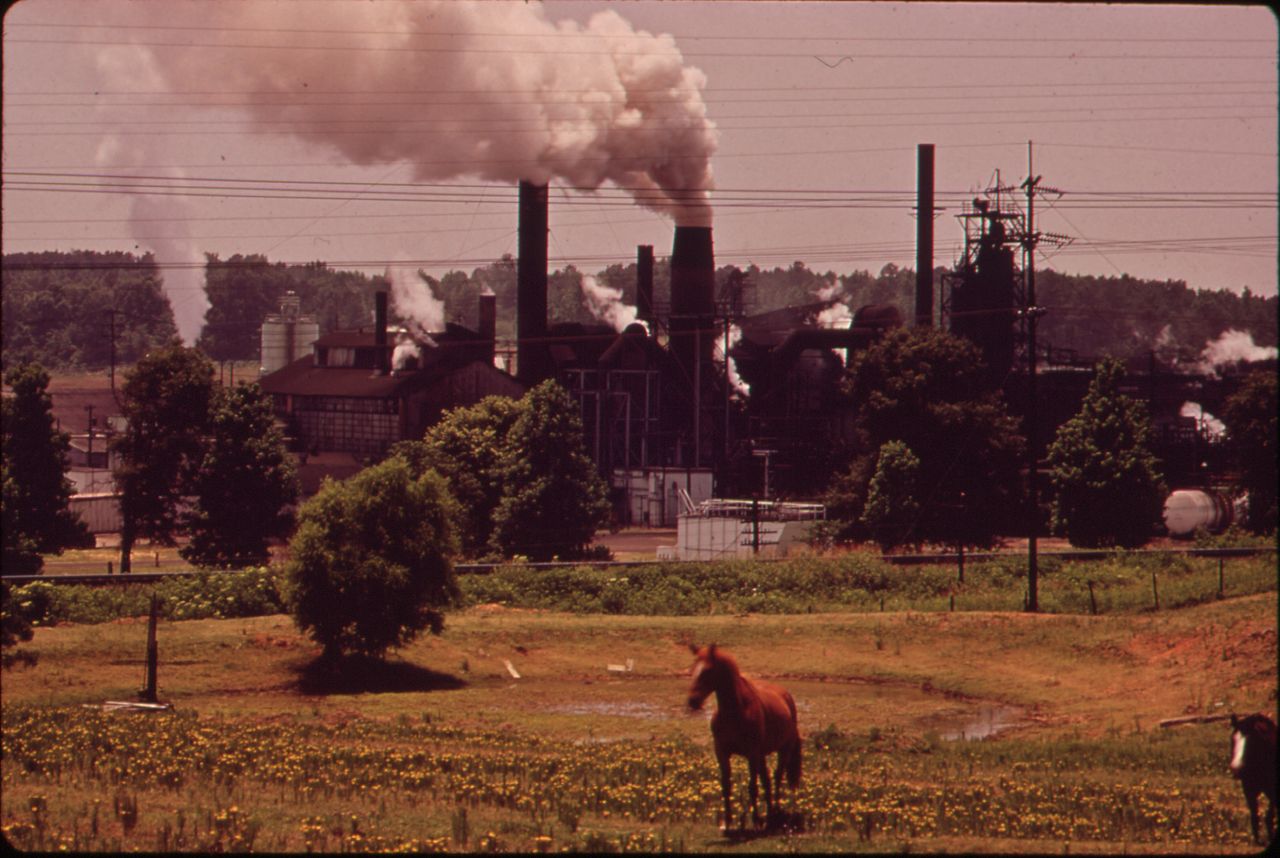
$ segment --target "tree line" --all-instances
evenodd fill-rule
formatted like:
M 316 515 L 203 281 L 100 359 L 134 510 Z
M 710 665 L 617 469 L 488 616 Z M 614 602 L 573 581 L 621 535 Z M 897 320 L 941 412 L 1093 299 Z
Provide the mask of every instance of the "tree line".
M 6 363 L 34 361 L 51 370 L 102 368 L 111 361 L 113 323 L 116 362 L 127 365 L 175 335 L 173 316 L 163 292 L 163 273 L 150 255 L 79 251 L 4 255 L 3 352 Z M 1227 290 L 1192 289 L 1184 282 L 1064 274 L 1048 269 L 1037 272 L 1037 301 L 1048 310 L 1038 327 L 1042 342 L 1088 361 L 1104 356 L 1127 358 L 1155 351 L 1162 360 L 1194 363 L 1203 347 L 1231 328 L 1249 333 L 1260 347 L 1277 345 L 1277 298 Z M 265 315 L 276 312 L 287 290 L 299 294 L 304 312 L 316 317 L 323 332 L 369 323 L 374 293 L 390 286 L 383 276 L 331 269 L 323 261 L 300 265 L 271 262 L 263 255 L 234 255 L 224 260 L 207 253 L 205 271 L 208 311 L 198 345 L 214 360 L 251 360 L 258 357 L 260 328 Z M 731 283 L 741 290 L 748 315 L 835 299 L 852 309 L 871 304 L 895 305 L 906 319 L 914 314 L 914 271 L 889 264 L 877 271 L 819 272 L 796 260 L 788 267 L 722 266 L 716 272 L 719 295 L 729 295 Z M 513 339 L 516 297 L 516 260 L 506 255 L 488 265 L 435 277 L 419 271 L 416 278 L 443 303 L 446 320 L 475 329 L 478 325 L 477 297 L 485 291 L 497 295 L 499 339 Z M 583 298 L 581 282 L 590 273 L 568 266 L 548 274 L 548 309 L 552 322 L 595 322 Z M 636 303 L 636 263 L 611 265 L 591 275 L 633 307 Z M 654 273 L 655 301 L 669 304 L 669 260 L 657 258 Z M 947 269 L 937 268 L 933 282 L 941 284 Z

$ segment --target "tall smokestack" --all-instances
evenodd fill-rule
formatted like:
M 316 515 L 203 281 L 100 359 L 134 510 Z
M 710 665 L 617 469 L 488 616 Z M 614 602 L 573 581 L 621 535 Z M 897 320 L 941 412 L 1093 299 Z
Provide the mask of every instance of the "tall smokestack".
M 703 420 L 702 410 L 705 381 L 710 378 L 716 334 L 714 330 L 714 296 L 715 276 L 712 231 L 709 226 L 677 226 L 675 230 L 671 264 L 670 285 L 671 289 L 670 344 L 672 353 L 690 382 L 692 406 L 692 465 L 701 467 L 704 451 L 709 452 L 708 423 Z
M 387 329 L 388 309 L 388 292 L 378 290 L 375 294 L 375 344 L 376 348 L 375 369 L 377 374 L 386 374 L 388 369 Z
M 547 331 L 548 242 L 548 186 L 521 180 L 519 184 L 519 208 L 517 282 L 517 377 L 531 387 L 549 376 L 544 339 Z
M 478 303 L 479 317 L 478 332 L 487 349 L 488 361 L 492 365 L 495 352 L 496 342 L 496 294 L 480 294 Z
M 933 321 L 933 228 L 934 206 L 934 144 L 918 144 L 917 219 L 916 297 L 915 326 L 931 326 Z
M 653 286 L 654 250 L 652 245 L 638 245 L 637 250 L 637 318 L 649 323 L 652 333 L 652 324 L 654 320 L 653 305 Z

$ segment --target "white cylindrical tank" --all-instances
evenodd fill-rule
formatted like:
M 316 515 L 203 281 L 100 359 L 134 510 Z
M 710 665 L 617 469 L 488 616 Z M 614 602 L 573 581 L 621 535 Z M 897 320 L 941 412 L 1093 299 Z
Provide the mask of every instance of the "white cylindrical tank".
M 319 326 L 314 317 L 300 314 L 300 298 L 291 290 L 282 298 L 280 314 L 270 314 L 265 318 L 261 329 L 260 374 L 264 375 L 276 371 L 306 354 L 312 343 L 319 338 Z
M 1164 522 L 1169 535 L 1175 537 L 1190 537 L 1200 528 L 1212 532 L 1219 532 L 1231 525 L 1233 518 L 1233 509 L 1231 504 L 1215 492 L 1196 489 L 1182 489 L 1172 492 L 1166 500 L 1164 508 Z

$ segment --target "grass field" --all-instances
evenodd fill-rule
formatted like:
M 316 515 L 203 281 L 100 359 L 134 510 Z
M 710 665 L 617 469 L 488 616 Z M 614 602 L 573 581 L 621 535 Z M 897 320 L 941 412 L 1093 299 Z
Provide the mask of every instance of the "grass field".
M 335 676 L 315 673 L 316 647 L 283 616 L 161 623 L 160 699 L 173 703 L 172 714 L 105 712 L 85 705 L 132 698 L 142 683 L 146 625 L 137 619 L 39 629 L 29 645 L 39 661 L 4 672 L 2 821 L 7 840 L 21 848 L 94 850 L 441 851 L 893 851 L 1253 853 L 1240 790 L 1226 771 L 1227 730 L 1221 723 L 1158 729 L 1159 719 L 1186 714 L 1276 710 L 1277 611 L 1274 591 L 1171 611 L 1094 616 L 921 612 L 619 617 L 479 605 L 451 615 L 444 635 L 418 640 L 385 663 Z M 706 715 L 684 712 L 690 643 L 714 640 L 735 654 L 747 672 L 788 686 L 797 699 L 806 746 L 805 779 L 792 807 L 804 816 L 803 832 L 727 839 L 718 831 L 719 799 Z M 745 795 L 745 764 L 737 762 L 736 791 Z

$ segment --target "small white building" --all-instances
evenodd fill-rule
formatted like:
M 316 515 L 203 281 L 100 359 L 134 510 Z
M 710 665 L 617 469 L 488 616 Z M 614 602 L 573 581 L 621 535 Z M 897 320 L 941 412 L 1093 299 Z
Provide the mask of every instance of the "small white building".
M 825 507 L 820 504 L 794 503 L 763 500 L 737 500 L 713 499 L 694 504 L 686 497 L 685 511 L 678 517 L 675 555 L 678 560 L 713 560 L 752 556 L 771 557 L 785 557 L 795 545 L 806 545 L 815 522 L 825 519 Z

